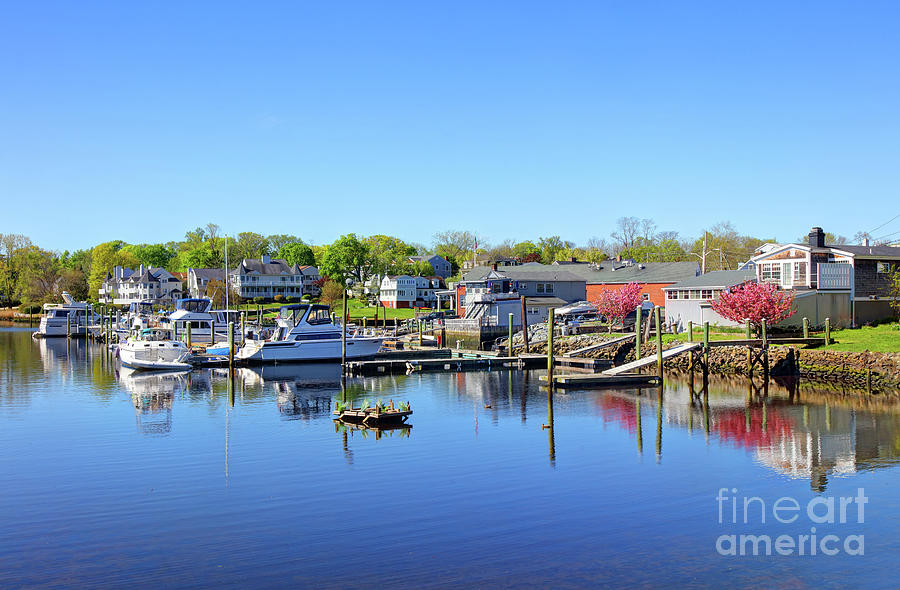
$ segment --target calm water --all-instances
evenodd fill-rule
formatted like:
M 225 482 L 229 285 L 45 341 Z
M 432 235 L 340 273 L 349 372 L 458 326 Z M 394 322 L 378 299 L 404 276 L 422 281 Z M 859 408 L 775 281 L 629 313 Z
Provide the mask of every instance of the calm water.
M 382 433 L 340 430 L 331 420 L 329 405 L 342 394 L 336 366 L 305 365 L 238 370 L 232 383 L 225 372 L 204 370 L 185 375 L 141 375 L 117 368 L 99 349 L 61 340 L 32 342 L 28 331 L 0 330 L 0 588 L 151 585 L 159 587 L 370 587 L 374 586 L 579 587 L 610 586 L 898 587 L 895 562 L 900 554 L 900 469 L 900 414 L 889 405 L 829 405 L 801 388 L 800 399 L 773 385 L 768 403 L 747 402 L 747 383 L 713 382 L 707 414 L 682 381 L 669 380 L 660 407 L 656 390 L 557 392 L 552 401 L 553 428 L 548 430 L 548 399 L 535 372 L 493 372 L 386 377 L 348 381 L 347 392 L 355 398 L 411 400 L 413 428 Z M 838 555 L 721 556 L 715 548 L 722 534 L 805 535 L 838 535 Z M 731 501 L 716 502 L 720 488 L 739 490 L 731 496 L 757 496 L 769 506 L 781 497 L 795 498 L 804 508 L 795 523 L 762 522 L 753 502 L 748 522 L 731 523 Z M 858 523 L 856 504 L 848 506 L 846 524 L 812 524 L 804 509 L 811 499 L 854 495 L 864 487 L 864 522 Z M 864 555 L 847 555 L 842 544 L 849 535 L 864 535 Z

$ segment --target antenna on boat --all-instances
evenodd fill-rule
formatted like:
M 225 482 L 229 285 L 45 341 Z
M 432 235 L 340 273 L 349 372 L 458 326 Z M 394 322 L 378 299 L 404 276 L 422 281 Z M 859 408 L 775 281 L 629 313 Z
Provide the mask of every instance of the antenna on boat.
M 224 257 L 224 272 L 225 300 L 225 304 L 226 310 L 229 310 L 229 305 L 228 294 L 229 290 L 228 279 L 228 259 L 227 240 L 228 236 L 225 234 Z

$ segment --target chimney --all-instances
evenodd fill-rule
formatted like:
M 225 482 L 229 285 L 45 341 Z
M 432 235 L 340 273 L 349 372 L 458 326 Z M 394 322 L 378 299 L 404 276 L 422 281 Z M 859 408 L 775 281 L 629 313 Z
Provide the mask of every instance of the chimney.
M 494 263 L 492 264 L 491 265 L 491 270 L 496 271 L 497 269 L 497 265 L 498 264 Z
M 815 248 L 821 248 L 825 246 L 825 235 L 821 227 L 813 227 L 809 234 L 809 246 Z
M 868 236 L 867 238 L 866 236 L 863 240 L 862 246 L 867 246 L 867 248 L 870 244 Z
M 573 256 L 568 260 L 572 263 L 576 263 L 577 261 L 577 257 Z
M 617 255 L 616 258 L 616 262 L 622 262 L 622 257 L 621 255 Z

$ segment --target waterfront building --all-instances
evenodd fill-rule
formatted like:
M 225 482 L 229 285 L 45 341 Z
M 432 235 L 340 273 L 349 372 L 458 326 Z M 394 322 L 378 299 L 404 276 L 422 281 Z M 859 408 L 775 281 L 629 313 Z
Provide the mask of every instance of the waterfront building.
M 121 305 L 127 305 L 134 302 L 146 301 L 164 305 L 174 304 L 176 300 L 182 297 L 182 281 L 164 268 L 140 266 L 136 270 L 119 266 L 114 267 L 106 276 L 102 282 L 98 292 L 100 302 Z

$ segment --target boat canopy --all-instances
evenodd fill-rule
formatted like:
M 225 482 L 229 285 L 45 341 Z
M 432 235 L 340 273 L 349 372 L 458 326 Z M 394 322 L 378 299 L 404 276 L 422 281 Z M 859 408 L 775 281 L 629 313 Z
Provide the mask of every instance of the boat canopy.
M 212 300 L 207 298 L 185 298 L 181 299 L 178 299 L 176 303 L 176 310 L 183 310 L 194 313 L 208 313 L 212 306 Z

